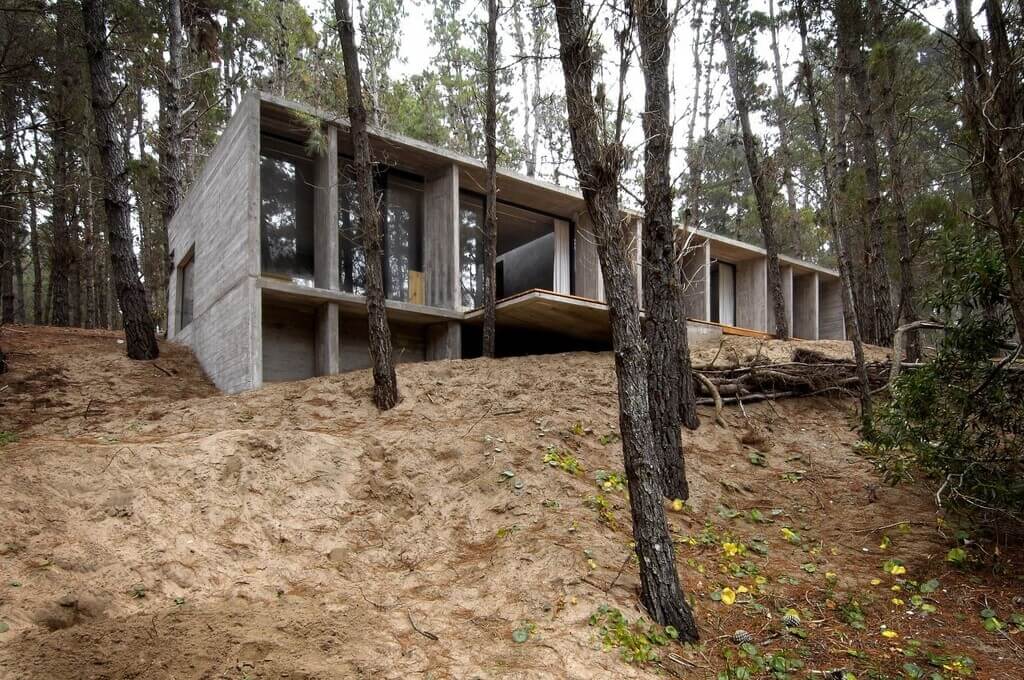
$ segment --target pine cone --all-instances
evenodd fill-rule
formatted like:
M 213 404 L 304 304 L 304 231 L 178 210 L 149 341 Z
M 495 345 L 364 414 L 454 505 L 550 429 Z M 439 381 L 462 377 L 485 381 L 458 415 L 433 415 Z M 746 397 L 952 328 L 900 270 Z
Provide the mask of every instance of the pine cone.
M 793 627 L 801 625 L 801 620 L 798 615 L 788 614 L 782 618 L 782 624 L 786 627 Z
M 751 633 L 747 631 L 742 629 L 737 629 L 734 633 L 732 637 L 733 642 L 738 645 L 753 642 L 753 637 Z

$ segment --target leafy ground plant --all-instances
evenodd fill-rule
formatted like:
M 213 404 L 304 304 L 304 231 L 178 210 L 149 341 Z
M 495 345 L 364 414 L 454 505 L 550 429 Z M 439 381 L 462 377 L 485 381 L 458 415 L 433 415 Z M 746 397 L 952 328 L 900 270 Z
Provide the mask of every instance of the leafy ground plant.
M 641 665 L 658 660 L 657 648 L 667 646 L 670 641 L 678 639 L 678 632 L 671 626 L 663 627 L 649 622 L 642 617 L 631 623 L 617 608 L 601 605 L 589 620 L 590 625 L 597 628 L 603 647 L 606 651 L 618 649 L 625 662 Z

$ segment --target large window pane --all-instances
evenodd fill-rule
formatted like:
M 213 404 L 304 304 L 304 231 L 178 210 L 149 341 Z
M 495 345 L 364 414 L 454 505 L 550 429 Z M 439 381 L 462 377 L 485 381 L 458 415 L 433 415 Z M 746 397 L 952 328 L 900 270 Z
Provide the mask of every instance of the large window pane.
M 312 212 L 313 204 L 313 192 L 308 163 L 274 152 L 266 152 L 261 157 L 260 171 L 261 187 L 261 253 L 262 271 L 267 274 L 282 276 L 308 285 L 312 285 L 314 269 L 314 242 Z
M 410 289 L 410 271 L 422 274 L 421 250 L 422 240 L 422 216 L 423 186 L 422 181 L 415 181 L 389 173 L 385 195 L 385 222 L 386 226 L 385 243 L 385 280 L 388 298 L 408 302 Z
M 482 306 L 482 273 L 483 249 L 484 203 L 478 196 L 462 192 L 459 199 L 460 249 L 460 272 L 461 304 L 468 308 L 476 308 Z
M 340 282 L 342 290 L 356 294 L 365 295 L 366 289 L 366 267 L 365 252 L 363 248 L 363 235 L 359 220 L 357 187 L 350 170 L 342 167 L 340 171 L 339 192 L 339 262 Z
M 497 298 L 506 298 L 531 289 L 553 290 L 554 285 L 554 258 L 555 246 L 554 221 L 552 217 L 499 201 L 497 205 L 498 221 L 496 275 Z

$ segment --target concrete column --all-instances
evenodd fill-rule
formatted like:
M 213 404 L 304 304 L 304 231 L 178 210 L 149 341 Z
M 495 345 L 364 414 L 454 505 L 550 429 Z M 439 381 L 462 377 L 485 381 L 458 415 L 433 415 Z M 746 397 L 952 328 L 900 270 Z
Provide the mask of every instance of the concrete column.
M 316 309 L 315 360 L 315 373 L 319 376 L 336 374 L 340 372 L 339 309 L 336 303 L 324 303 Z
M 317 288 L 338 290 L 340 286 L 338 241 L 338 144 L 336 127 L 328 126 L 325 131 L 326 143 L 322 153 L 315 158 L 314 179 L 315 183 L 314 198 L 314 283 Z
M 839 277 L 819 276 L 819 339 L 846 339 L 846 332 L 842 288 Z
M 460 280 L 459 187 L 458 167 L 452 164 L 438 176 L 426 181 L 424 196 L 423 260 L 425 291 L 425 303 L 430 306 L 452 309 L 460 309 L 462 300 Z
M 736 262 L 736 278 L 735 282 L 736 294 L 736 326 L 753 330 L 764 331 L 768 330 L 767 259 L 762 256 L 757 258 Z
M 554 254 L 553 277 L 553 289 L 556 293 L 571 294 L 570 265 L 571 250 L 570 245 L 570 222 L 556 218 L 553 225 L 554 229 Z
M 461 323 L 452 321 L 443 323 L 433 324 L 427 327 L 427 338 L 426 357 L 427 361 L 462 359 L 461 336 Z

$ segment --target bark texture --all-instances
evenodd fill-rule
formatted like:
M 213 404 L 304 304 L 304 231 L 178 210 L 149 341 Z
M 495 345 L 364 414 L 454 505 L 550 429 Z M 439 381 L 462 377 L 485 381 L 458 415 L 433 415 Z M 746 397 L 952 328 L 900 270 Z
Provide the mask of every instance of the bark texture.
M 1024 216 L 1024 88 L 1024 68 L 1019 57 L 1015 59 L 1008 37 L 1006 17 L 1000 0 L 989 0 L 984 4 L 989 33 L 988 50 L 974 27 L 971 6 L 969 0 L 955 0 L 964 84 L 962 103 L 964 122 L 972 143 L 976 162 L 980 167 L 979 178 L 987 189 L 990 209 L 989 221 L 999 238 L 1007 273 L 1010 305 L 1018 338 L 1024 339 Z
M 496 143 L 497 115 L 496 90 L 497 68 L 497 25 L 498 9 L 497 0 L 488 0 L 487 49 L 487 79 L 485 136 L 487 169 L 485 219 L 483 245 L 483 284 L 484 306 L 482 340 L 482 352 L 485 357 L 494 357 L 496 341 L 496 254 L 497 232 L 497 152 Z
M 140 279 L 130 224 L 129 184 L 123 149 L 117 138 L 114 91 L 111 78 L 112 58 L 108 43 L 105 4 L 103 0 L 83 0 L 82 8 L 91 85 L 92 107 L 96 130 L 96 141 L 101 162 L 99 177 L 105 187 L 103 193 L 111 260 L 111 272 L 123 318 L 127 355 L 133 359 L 156 359 L 159 355 L 154 323 L 146 299 L 145 291 Z
M 733 24 L 728 0 L 717 0 L 721 37 L 726 56 L 727 66 L 737 114 L 741 128 L 745 159 L 755 196 L 761 232 L 767 256 L 767 277 L 768 295 L 774 312 L 775 334 L 784 340 L 789 337 L 788 322 L 783 294 L 778 254 L 778 243 L 775 229 L 772 193 L 751 127 L 747 94 L 739 74 Z
M 158 232 L 157 243 L 149 245 L 159 253 L 157 260 L 163 265 L 153 274 L 159 277 L 159 285 L 155 287 L 160 299 L 152 302 L 163 311 L 159 316 L 166 322 L 167 298 L 173 267 L 168 241 L 168 227 L 184 196 L 185 168 L 184 159 L 182 113 L 183 98 L 182 94 L 183 38 L 181 0 L 166 0 L 168 43 L 168 60 L 166 66 L 166 78 L 161 89 L 160 116 L 163 129 L 163 136 L 160 152 L 159 176 L 162 193 L 162 227 Z
M 838 172 L 845 178 L 845 150 L 845 145 L 842 141 L 842 131 L 835 132 L 836 150 L 834 159 L 829 149 L 822 121 L 822 115 L 808 45 L 808 28 L 803 0 L 796 0 L 796 10 L 801 41 L 801 64 L 800 73 L 805 97 L 812 124 L 812 135 L 818 155 L 825 199 L 826 219 L 836 247 L 844 304 L 844 314 L 849 337 L 852 342 L 860 389 L 860 399 L 863 424 L 868 425 L 871 412 L 871 388 L 863 348 L 857 311 L 853 295 L 853 279 L 851 263 L 844 226 L 840 221 L 839 197 L 835 176 Z M 842 102 L 845 97 L 844 78 L 838 77 L 836 85 L 836 102 Z M 837 74 L 842 71 L 843 65 L 841 57 L 837 64 Z M 833 162 L 837 169 L 833 170 Z
M 357 187 L 360 225 L 363 229 L 363 243 L 366 261 L 366 295 L 369 330 L 369 350 L 373 367 L 374 388 L 373 397 L 375 405 L 381 410 L 388 410 L 395 406 L 400 398 L 393 358 L 390 328 L 388 322 L 383 281 L 382 238 L 379 213 L 373 190 L 373 174 L 367 129 L 367 112 L 362 97 L 362 86 L 352 17 L 348 0 L 335 0 L 336 21 L 342 47 L 346 80 L 350 131 L 352 143 Z
M 677 275 L 671 180 L 669 166 L 672 135 L 670 115 L 671 98 L 668 71 L 672 25 L 665 0 L 646 0 L 635 5 L 641 65 L 645 81 L 645 109 L 642 118 L 645 140 L 644 210 L 642 247 L 644 272 L 643 283 L 644 306 L 647 312 L 644 324 L 644 337 L 648 347 L 648 395 L 655 455 L 659 465 L 663 494 L 669 498 L 687 499 L 689 495 L 680 429 L 683 412 L 689 416 L 688 425 L 693 425 L 696 417 L 680 279 Z
M 564 76 L 569 129 L 577 174 L 594 230 L 609 308 L 617 378 L 623 454 L 628 482 L 635 548 L 639 560 L 642 604 L 657 623 L 676 626 L 682 640 L 695 640 L 698 636 L 695 622 L 681 590 L 675 564 L 674 548 L 664 511 L 658 467 L 655 459 L 649 415 L 646 349 L 641 333 L 635 275 L 626 248 L 625 222 L 620 211 L 618 189 L 624 151 L 620 138 L 602 142 L 604 126 L 595 108 L 593 75 L 598 64 L 592 49 L 591 20 L 585 13 L 583 0 L 559 0 L 554 4 L 560 40 L 560 58 Z

